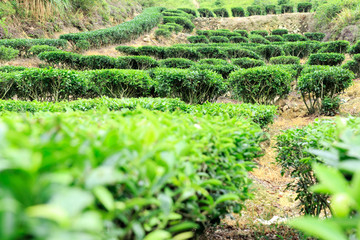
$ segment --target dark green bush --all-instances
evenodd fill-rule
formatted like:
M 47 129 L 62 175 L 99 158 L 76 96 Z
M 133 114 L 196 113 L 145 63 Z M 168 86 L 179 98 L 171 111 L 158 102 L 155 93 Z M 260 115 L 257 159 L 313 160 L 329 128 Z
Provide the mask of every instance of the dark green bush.
M 85 40 L 80 40 L 78 41 L 77 41 L 75 45 L 75 49 L 74 50 L 78 52 L 83 52 L 90 49 L 91 46 L 89 41 Z
M 21 66 L 0 66 L 0 72 L 10 73 L 11 72 L 23 71 L 29 68 Z
M 269 61 L 270 59 L 271 58 L 280 56 L 284 55 L 284 52 L 281 46 L 273 45 L 262 45 L 264 46 L 259 46 L 256 48 L 256 52 L 262 56 L 265 60 Z
M 244 17 L 245 15 L 245 10 L 241 7 L 233 7 L 235 8 L 231 8 L 232 16 L 235 17 Z
M 172 28 L 174 30 L 171 30 L 177 34 L 180 32 L 182 32 L 184 28 L 183 26 L 175 23 L 167 23 L 164 25 L 162 26 L 167 26 Z
M 214 9 L 213 11 L 217 17 L 230 17 L 228 10 L 225 8 L 217 8 L 219 9 Z
M 179 98 L 187 103 L 194 104 L 198 103 L 202 104 L 208 101 L 213 102 L 226 91 L 226 85 L 222 77 L 218 74 L 211 71 L 205 70 L 193 71 L 195 70 L 172 69 L 160 68 L 152 71 L 153 80 L 157 82 L 155 91 L 162 97 L 174 97 Z
M 148 56 L 123 56 L 125 57 L 120 57 L 116 60 L 118 60 L 118 68 L 129 69 L 134 69 L 141 70 L 158 67 L 159 66 L 158 62 L 154 59 Z
M 44 52 L 39 54 L 38 56 L 40 60 L 44 61 L 48 64 L 52 65 L 53 66 L 70 68 L 75 69 L 81 69 L 80 62 L 81 58 L 83 57 L 82 55 L 69 52 L 61 51 L 56 51 L 52 52 Z
M 3 62 L 12 60 L 18 56 L 19 54 L 19 50 L 14 49 L 10 47 L 0 46 L 0 62 Z
M 316 32 L 306 32 L 308 33 L 304 33 L 304 36 L 310 40 L 317 41 L 321 41 L 325 38 L 325 34 L 324 33 Z
M 223 48 L 222 48 L 226 53 L 229 59 L 234 58 L 240 58 L 247 57 L 255 59 L 261 59 L 261 57 L 255 52 L 247 49 L 236 47 L 225 47 Z
M 326 42 L 321 44 L 321 49 L 317 52 L 320 53 L 340 53 L 344 54 L 347 53 L 350 47 L 350 43 L 348 41 L 342 40 L 337 40 L 339 41 L 334 41 Z
M 248 43 L 249 40 L 247 38 L 240 36 L 234 36 L 230 38 L 230 42 L 235 43 Z
M 268 36 L 268 32 L 265 30 L 253 30 L 255 31 L 251 31 L 251 34 L 255 35 L 259 35 L 263 37 L 264 37 Z
M 215 43 L 229 43 L 230 41 L 227 37 L 219 36 L 211 36 L 209 39 L 210 42 Z
M 209 43 L 209 39 L 206 36 L 202 35 L 199 35 L 195 36 L 191 36 L 186 39 L 191 43 Z
M 274 100 L 285 97 L 290 91 L 290 87 L 292 79 L 290 74 L 286 71 L 282 70 L 277 67 L 267 66 L 262 66 L 264 67 L 259 67 L 236 71 L 230 75 L 230 82 L 234 96 L 242 100 L 247 103 L 267 104 L 274 104 Z
M 288 34 L 288 30 L 286 29 L 276 29 L 272 31 L 271 34 L 272 35 L 278 35 L 282 36 L 286 34 Z
M 245 30 L 234 30 L 234 32 L 240 34 L 242 37 L 249 38 L 249 33 Z
M 29 50 L 30 51 L 28 51 L 30 55 L 36 56 L 41 53 L 44 52 L 54 51 L 58 51 L 59 49 L 55 47 L 46 45 L 34 45 L 36 46 L 32 46 Z
M 300 64 L 300 59 L 299 57 L 291 56 L 280 56 L 278 57 L 274 57 L 270 58 L 270 63 L 273 64 Z
M 232 32 L 229 30 L 224 29 L 221 29 L 217 30 L 209 30 L 207 31 L 207 35 L 208 37 L 215 36 L 221 36 L 231 38 L 229 37 L 236 36 L 240 36 L 240 34 L 233 32 Z
M 261 66 L 264 66 L 265 64 L 265 62 L 261 60 L 254 59 L 246 57 L 244 58 L 239 58 L 231 59 L 232 63 L 235 65 L 239 66 L 241 68 L 246 68 L 244 69 L 257 67 Z
M 194 18 L 194 16 L 190 14 L 188 14 L 185 12 L 181 10 L 167 10 L 162 12 L 162 15 L 168 17 L 184 17 L 190 19 L 190 20 Z
M 342 68 L 349 70 L 353 72 L 358 79 L 360 76 L 360 64 L 359 62 L 354 60 L 349 60 L 351 61 L 347 61 L 343 66 L 342 64 Z
M 184 27 L 184 31 L 185 30 L 189 32 L 192 32 L 195 27 L 195 26 L 191 21 L 189 18 L 183 17 L 163 17 L 163 21 L 165 24 L 168 23 L 175 23 L 180 25 Z
M 158 28 L 160 29 L 156 29 L 155 34 L 155 35 L 157 38 L 160 37 L 169 38 L 171 36 L 171 32 L 169 30 L 162 28 Z
M 115 48 L 115 49 L 121 53 L 128 55 L 139 55 L 138 50 L 136 47 L 130 46 L 119 46 Z
M 339 113 L 340 103 L 341 105 L 341 99 L 337 96 L 333 98 L 326 97 L 322 100 L 321 105 L 320 114 L 327 116 L 334 116 Z
M 224 79 L 227 79 L 231 73 L 239 69 L 236 65 L 230 64 L 226 62 L 225 64 L 207 64 L 203 63 L 201 64 L 197 64 L 192 67 L 192 69 L 199 70 L 210 70 L 221 75 Z
M 201 58 L 201 54 L 197 50 L 193 48 L 179 47 L 169 47 L 164 49 L 164 58 L 186 58 L 195 61 Z
M 307 41 L 307 38 L 300 34 L 284 34 L 283 37 L 284 41 L 292 42 L 303 41 Z
M 214 58 L 227 59 L 228 57 L 228 55 L 225 49 L 216 47 L 201 47 L 197 49 L 197 51 L 202 57 L 203 58 Z
M 276 14 L 276 5 L 271 4 L 269 5 L 265 5 L 265 13 L 268 14 Z
M 84 70 L 106 69 L 120 68 L 124 68 L 119 63 L 116 58 L 100 55 L 92 55 L 90 56 L 82 56 L 79 60 L 77 67 L 75 67 L 75 69 Z
M 282 70 L 284 70 L 288 72 L 292 77 L 292 78 L 297 79 L 300 75 L 303 69 L 303 65 L 299 64 L 276 64 L 278 65 L 273 65 L 271 66 L 277 67 Z
M 311 54 L 312 52 L 313 47 L 312 47 L 311 43 L 307 42 L 293 42 L 291 43 L 287 43 L 283 44 L 283 50 L 284 50 L 286 55 L 297 56 L 295 57 L 305 58 Z
M 226 60 L 214 58 L 208 58 L 206 59 L 201 59 L 199 62 L 198 60 L 198 64 L 203 64 L 218 65 L 225 65 L 229 63 Z
M 247 11 L 249 16 L 257 15 L 261 15 L 261 7 L 256 5 L 252 5 L 254 6 L 249 6 L 247 7 Z
M 312 3 L 304 2 L 302 3 L 298 3 L 298 4 L 297 8 L 298 12 L 310 12 L 312 7 Z
M 349 53 L 352 54 L 359 54 L 360 52 L 360 41 L 358 41 L 350 48 Z
M 188 14 L 190 14 L 194 16 L 195 17 L 197 17 L 197 11 L 195 9 L 185 8 L 179 8 L 177 9 L 185 12 Z
M 20 73 L 16 71 L 11 71 L 13 70 L 8 71 L 8 69 L 4 69 L 4 70 L 0 72 L 0 98 L 3 99 L 10 99 L 17 95 L 18 93 L 16 83 L 20 75 Z M 27 69 L 22 70 L 23 71 Z
M 165 51 L 166 49 L 162 47 L 154 46 L 142 46 L 138 48 L 137 49 L 138 54 L 133 54 L 135 55 L 139 55 L 150 56 L 154 57 L 158 59 L 162 59 L 165 58 Z
M 84 40 L 90 41 L 91 47 L 100 47 L 105 45 L 114 44 L 119 44 L 135 39 L 146 32 L 148 32 L 159 24 L 161 20 L 162 16 L 161 12 L 162 8 L 155 7 L 145 9 L 141 14 L 137 16 L 133 19 L 116 26 L 109 28 L 92 31 L 76 33 L 66 34 L 60 36 L 60 39 L 68 40 L 70 42 L 74 45 L 79 41 Z
M 322 102 L 326 97 L 332 99 L 333 99 L 339 94 L 351 85 L 354 78 L 354 74 L 350 71 L 339 67 L 331 67 L 325 70 L 320 70 L 301 76 L 298 82 L 298 88 L 301 93 L 304 102 L 310 114 L 320 111 L 322 107 Z
M 264 44 L 268 44 L 271 42 L 267 40 L 262 36 L 260 35 L 250 35 L 249 40 L 251 43 Z
M 166 59 L 159 61 L 159 66 L 165 68 L 177 68 L 184 69 L 189 68 L 195 64 L 194 62 L 188 59 L 180 58 L 170 58 Z
M 200 8 L 198 9 L 199 15 L 200 17 L 204 17 L 207 18 L 211 17 L 215 17 L 214 13 L 209 9 L 207 8 Z
M 324 70 L 329 70 L 331 67 L 327 65 L 305 65 L 305 66 L 301 73 L 301 76 L 303 76 L 309 73 L 313 73 L 313 72 L 321 70 L 321 71 Z
M 293 5 L 286 4 L 282 4 L 284 5 L 281 5 L 281 13 L 292 13 L 294 12 L 294 8 Z
M 265 39 L 271 42 L 282 42 L 284 41 L 282 37 L 278 35 L 269 35 L 271 36 L 266 36 Z
M 334 66 L 339 65 L 345 60 L 345 56 L 343 54 L 335 53 L 320 53 L 316 54 L 311 54 L 309 58 L 307 63 L 310 65 L 325 65 Z

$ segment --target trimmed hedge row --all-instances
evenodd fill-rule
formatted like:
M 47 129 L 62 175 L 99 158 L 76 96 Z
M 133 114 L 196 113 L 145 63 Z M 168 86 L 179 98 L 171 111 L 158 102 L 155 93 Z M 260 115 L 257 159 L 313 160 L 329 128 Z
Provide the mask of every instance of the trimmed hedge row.
M 40 45 L 45 45 L 55 47 L 63 50 L 67 50 L 68 44 L 66 40 L 58 39 L 0 39 L 0 46 L 10 47 L 19 51 L 19 55 L 24 56 L 29 56 L 31 55 L 29 51 L 33 46 Z
M 316 54 L 311 54 L 309 58 L 307 63 L 310 65 L 325 65 L 334 66 L 339 65 L 345 60 L 345 56 L 343 54 L 335 53 L 320 53 Z
M 89 42 L 91 47 L 99 47 L 111 44 L 117 44 L 132 40 L 136 38 L 142 34 L 149 31 L 160 23 L 162 16 L 161 12 L 162 8 L 156 7 L 145 9 L 141 14 L 137 16 L 132 20 L 123 23 L 114 27 L 92 31 L 77 33 L 65 34 L 60 36 L 60 39 L 64 39 L 70 42 L 71 44 L 76 45 L 76 43 L 80 41 L 85 40 Z

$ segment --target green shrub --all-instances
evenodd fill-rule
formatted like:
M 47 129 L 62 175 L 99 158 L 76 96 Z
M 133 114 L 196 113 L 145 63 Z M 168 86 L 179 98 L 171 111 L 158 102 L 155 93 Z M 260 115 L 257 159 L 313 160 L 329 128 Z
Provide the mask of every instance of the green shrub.
M 326 42 L 321 44 L 321 49 L 317 52 L 320 53 L 340 53 L 344 54 L 347 53 L 350 47 L 350 43 L 347 41 L 341 40 L 337 40 L 339 41 L 334 41 Z
M 349 60 L 351 61 L 347 61 L 343 66 L 342 64 L 342 68 L 352 71 L 355 75 L 357 79 L 358 78 L 360 77 L 360 63 L 354 60 Z
M 221 29 L 217 30 L 204 30 L 208 33 L 207 34 L 203 34 L 203 35 L 207 35 L 208 37 L 215 36 L 221 36 L 231 38 L 229 37 L 236 36 L 241 36 L 237 33 L 231 32 L 230 30 L 224 29 Z
M 261 59 L 261 57 L 255 52 L 247 49 L 236 47 L 228 47 L 226 48 L 222 48 L 226 53 L 229 59 L 234 58 L 240 58 L 247 57 L 255 59 Z
M 271 42 L 283 42 L 283 38 L 281 36 L 277 35 L 269 35 L 271 36 L 266 36 L 265 39 Z
M 325 97 L 333 99 L 339 94 L 351 85 L 354 78 L 354 74 L 350 71 L 342 68 L 337 67 L 333 67 L 326 70 L 320 70 L 301 76 L 298 82 L 298 88 L 301 93 L 304 102 L 310 114 L 319 111 L 322 107 L 322 102 L 325 98 Z
M 358 41 L 350 48 L 349 53 L 352 54 L 359 54 L 360 52 L 360 41 Z
M 170 58 L 166 59 L 159 61 L 159 66 L 165 68 L 177 68 L 184 69 L 189 68 L 195 64 L 194 62 L 188 59 L 180 58 Z
M 204 17 L 207 18 L 211 17 L 215 17 L 214 13 L 209 9 L 207 8 L 200 8 L 198 9 L 199 15 L 200 17 Z
M 184 28 L 183 26 L 175 23 L 165 23 L 167 24 L 163 25 L 164 26 L 172 27 L 173 29 L 173 33 L 174 31 L 177 35 L 179 32 L 182 32 Z
M 171 32 L 169 30 L 161 28 L 160 28 L 155 31 L 155 35 L 157 38 L 160 37 L 168 38 L 171 37 Z
M 251 34 L 255 35 L 259 35 L 263 37 L 264 37 L 268 36 L 268 32 L 265 30 L 253 30 L 255 31 L 251 31 Z
M 179 47 L 167 47 L 169 48 L 165 48 L 164 54 L 164 58 L 186 58 L 195 61 L 201 58 L 201 53 L 197 51 L 197 50 L 193 48 Z
M 229 75 L 233 72 L 239 69 L 236 65 L 230 64 L 227 62 L 224 64 L 205 64 L 207 63 L 198 64 L 194 65 L 191 69 L 200 70 L 210 70 L 221 75 L 223 78 L 224 79 L 228 79 Z
M 171 23 L 175 23 L 180 25 L 184 27 L 184 31 L 185 30 L 189 32 L 192 32 L 195 27 L 195 26 L 191 21 L 191 20 L 185 17 L 163 17 L 163 20 L 164 24 Z
M 14 49 L 10 47 L 0 46 L 0 61 L 3 62 L 12 60 L 18 56 L 19 54 L 19 50 Z
M 219 36 L 211 36 L 209 39 L 210 42 L 215 43 L 229 43 L 230 41 L 227 37 Z
M 311 43 L 307 42 L 294 42 L 290 43 L 286 43 L 282 45 L 284 51 L 286 55 L 297 56 L 295 57 L 305 58 L 311 54 L 313 49 Z
M 244 17 L 245 15 L 245 10 L 241 7 L 233 7 L 235 8 L 231 8 L 232 16 L 235 17 Z
M 10 99 L 17 95 L 17 89 L 16 84 L 17 80 L 19 77 L 20 73 L 16 71 L 9 71 L 9 73 L 6 69 L 0 72 L 0 95 L 1 99 Z M 22 70 L 23 71 L 27 69 Z
M 234 36 L 230 38 L 230 42 L 235 43 L 248 43 L 249 40 L 247 38 L 240 36 Z
M 312 7 L 312 3 L 304 2 L 302 3 L 298 3 L 297 8 L 298 12 L 310 12 Z
M 76 42 L 75 47 L 75 51 L 80 52 L 82 52 L 90 49 L 90 45 L 91 46 L 89 41 L 85 40 L 80 40 Z
M 0 66 L 0 72 L 8 73 L 12 72 L 23 71 L 29 68 L 21 66 Z
M 335 53 L 320 53 L 316 54 L 311 54 L 309 58 L 307 63 L 310 65 L 327 65 L 334 66 L 339 65 L 345 60 L 345 56 L 343 54 Z
M 278 64 L 276 65 L 271 65 L 274 67 L 278 67 L 279 69 L 287 71 L 292 77 L 292 78 L 297 79 L 301 74 L 303 69 L 303 65 L 299 64 Z
M 220 48 L 216 47 L 201 47 L 196 50 L 199 54 L 200 54 L 202 58 L 215 58 L 226 59 L 229 57 L 225 49 Z
M 273 64 L 300 64 L 300 59 L 299 57 L 289 56 L 280 56 L 278 57 L 274 57 L 270 58 L 270 63 Z
M 308 33 L 304 33 L 304 36 L 310 40 L 317 41 L 321 41 L 325 38 L 325 34 L 324 33 L 316 32 L 306 32 Z
M 161 59 L 165 58 L 165 53 L 166 49 L 162 47 L 154 46 L 142 46 L 138 48 L 137 49 L 138 54 L 135 55 L 140 55 L 151 56 L 156 58 Z
M 241 68 L 246 68 L 244 69 L 251 68 L 252 68 L 260 66 L 264 66 L 265 64 L 265 62 L 261 60 L 254 59 L 246 57 L 245 58 L 241 58 L 231 59 L 232 63 L 235 65 L 239 66 Z
M 229 63 L 226 60 L 214 58 L 208 58 L 206 59 L 202 59 L 198 61 L 198 64 L 203 64 L 218 65 L 225 65 Z
M 250 35 L 249 40 L 251 43 L 264 44 L 269 44 L 270 42 L 260 35 Z
M 293 5 L 286 4 L 282 4 L 284 5 L 281 5 L 281 13 L 292 13 L 294 12 L 294 8 Z
M 189 19 L 193 19 L 194 17 L 193 15 L 189 14 L 186 13 L 186 12 L 179 10 L 167 10 L 162 12 L 162 15 L 168 17 L 184 17 Z
M 36 56 L 43 52 L 56 51 L 60 50 L 59 49 L 55 47 L 46 45 L 34 45 L 36 46 L 32 46 L 29 50 L 29 54 L 30 54 L 34 56 Z
M 307 37 L 306 39 L 303 35 L 299 34 L 284 34 L 283 37 L 284 41 L 293 42 L 303 41 L 307 41 Z
M 339 111 L 341 100 L 340 98 L 336 96 L 336 97 L 333 98 L 325 97 L 322 101 L 321 105 L 320 114 L 327 116 L 334 116 L 339 113 Z
M 211 71 L 206 70 L 192 71 L 194 70 L 172 69 L 163 69 L 159 68 L 152 71 L 153 78 L 156 83 L 156 92 L 162 97 L 174 97 L 179 98 L 187 103 L 194 104 L 198 103 L 202 104 L 208 101 L 212 102 L 214 101 L 225 92 L 227 86 L 224 82 L 222 77 L 218 74 Z
M 228 10 L 225 8 L 217 8 L 219 9 L 214 9 L 213 11 L 217 17 L 226 17 L 224 18 L 230 17 Z
M 268 14 L 276 14 L 276 5 L 271 4 L 269 5 L 265 5 L 265 13 Z
M 80 64 L 81 58 L 83 58 L 83 56 L 79 54 L 69 52 L 61 51 L 55 51 L 53 52 L 43 52 L 38 55 L 39 59 L 46 62 L 47 64 L 58 67 L 63 68 L 81 69 L 82 67 Z
M 115 49 L 121 53 L 128 55 L 139 55 L 138 50 L 136 47 L 130 46 L 119 46 L 115 48 Z
M 123 56 L 125 57 L 120 57 L 116 60 L 118 60 L 118 68 L 131 69 L 136 69 L 141 70 L 158 67 L 158 62 L 154 59 L 148 56 Z
M 194 16 L 195 17 L 197 17 L 197 11 L 195 9 L 185 8 L 179 8 L 177 9 L 185 12 L 188 14 L 190 14 Z
M 259 67 L 236 71 L 230 75 L 230 83 L 234 96 L 242 100 L 247 103 L 267 104 L 273 104 L 276 99 L 285 97 L 290 91 L 290 85 L 292 80 L 291 75 L 287 72 L 276 67 L 268 66 L 262 66 L 264 67 Z
M 83 56 L 79 59 L 78 64 L 75 68 L 75 69 L 84 70 L 105 69 L 120 68 L 124 68 L 119 63 L 116 58 L 100 55 L 92 55 L 90 56 Z
M 159 24 L 161 20 L 162 16 L 161 11 L 162 9 L 157 7 L 145 9 L 141 14 L 137 16 L 133 19 L 116 26 L 109 28 L 92 31 L 76 33 L 65 34 L 60 36 L 60 39 L 68 40 L 70 42 L 74 45 L 79 41 L 86 40 L 90 42 L 91 47 L 99 47 L 111 44 L 119 44 L 135 39 L 146 32 L 148 32 Z
M 249 16 L 257 15 L 261 15 L 261 7 L 256 5 L 252 5 L 254 6 L 249 6 L 247 7 L 247 11 Z
M 245 30 L 234 30 L 234 32 L 240 34 L 242 37 L 249 38 L 249 33 Z
M 207 37 L 203 35 L 199 35 L 201 36 L 191 36 L 186 39 L 191 43 L 209 43 L 209 41 Z
M 272 31 L 271 34 L 271 35 L 275 35 L 284 36 L 282 35 L 288 34 L 288 30 L 286 29 L 276 29 Z
M 256 52 L 262 56 L 262 57 L 268 61 L 272 58 L 284 55 L 284 51 L 283 51 L 281 46 L 273 45 L 262 45 L 264 46 L 259 46 L 256 48 Z
M 316 71 L 323 70 L 328 70 L 332 67 L 325 65 L 305 65 L 305 66 L 301 73 L 302 76 L 308 74 L 308 73 L 312 73 Z

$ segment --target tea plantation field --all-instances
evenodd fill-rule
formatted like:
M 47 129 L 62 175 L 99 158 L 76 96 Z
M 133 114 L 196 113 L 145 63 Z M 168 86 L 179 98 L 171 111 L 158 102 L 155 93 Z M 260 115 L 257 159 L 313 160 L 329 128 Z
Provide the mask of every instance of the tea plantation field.
M 360 42 L 350 42 L 343 40 L 327 41 L 323 32 L 293 32 L 287 29 L 257 30 L 249 32 L 243 29 L 231 31 L 227 29 L 208 30 L 196 28 L 194 18 L 238 17 L 313 11 L 313 4 L 301 2 L 295 5 L 278 4 L 220 7 L 167 9 L 163 7 L 148 7 L 133 19 L 113 27 L 93 31 L 63 34 L 57 39 L 0 39 L 0 203 L 0 239 L 8 240 L 29 239 L 59 240 L 125 239 L 148 240 L 171 239 L 311 239 L 359 239 L 360 181 L 360 145 L 359 110 Z M 187 37 L 187 44 L 133 46 L 129 44 L 145 34 L 165 42 L 181 34 Z M 89 51 L 108 47 L 116 49 L 118 56 L 88 55 Z M 285 195 L 294 203 L 289 214 L 278 207 Z M 36 61 L 38 67 L 27 67 L 17 63 Z M 286 115 L 289 111 L 296 112 L 296 117 Z M 353 102 L 351 111 L 343 110 Z M 285 221 L 272 221 L 278 216 Z M 226 229 L 233 229 L 230 238 Z M 245 224 L 240 224 L 244 217 L 248 219 Z M 269 192 L 278 199 L 271 198 Z M 271 207 L 260 210 L 265 205 Z

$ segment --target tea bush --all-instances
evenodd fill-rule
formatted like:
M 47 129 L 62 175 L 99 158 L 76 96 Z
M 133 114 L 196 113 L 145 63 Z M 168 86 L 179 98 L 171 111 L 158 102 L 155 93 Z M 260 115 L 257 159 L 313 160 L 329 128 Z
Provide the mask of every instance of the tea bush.
M 360 62 L 355 60 L 351 60 L 347 62 L 343 65 L 342 64 L 342 68 L 349 70 L 353 72 L 357 78 L 360 77 Z
M 288 30 L 286 29 L 276 29 L 272 31 L 271 34 L 272 35 L 278 35 L 282 36 L 286 34 L 288 34 Z
M 231 8 L 232 16 L 235 17 L 244 17 L 245 15 L 245 10 L 241 7 L 233 7 L 235 8 Z
M 190 14 L 194 16 L 194 17 L 198 17 L 196 16 L 198 15 L 196 10 L 195 9 L 185 8 L 179 8 L 177 9 L 185 12 L 188 14 Z
M 172 97 L 179 98 L 184 101 L 191 104 L 210 102 L 214 101 L 220 96 L 224 93 L 227 87 L 222 77 L 218 74 L 208 70 L 194 70 L 172 69 L 160 68 L 152 71 L 151 75 L 156 83 L 156 92 L 162 97 Z
M 81 53 L 82 52 L 83 52 L 90 49 L 91 45 L 89 41 L 85 40 L 79 40 L 77 43 L 76 41 L 75 48 L 74 50 Z
M 284 51 L 283 51 L 281 46 L 273 45 L 263 45 L 265 46 L 260 46 L 256 48 L 256 52 L 260 54 L 266 61 L 269 61 L 271 58 L 280 56 L 284 55 Z
M 268 36 L 268 32 L 265 30 L 256 30 L 249 32 L 254 35 L 259 35 L 263 37 L 264 37 Z
M 225 8 L 217 8 L 219 9 L 214 9 L 213 11 L 217 17 L 226 17 L 224 18 L 230 17 L 228 10 Z
M 117 68 L 124 69 L 134 69 L 141 70 L 158 67 L 159 65 L 159 63 L 154 59 L 150 57 L 146 56 L 123 56 L 125 57 L 120 57 L 116 59 L 117 61 Z
M 286 55 L 295 56 L 301 58 L 305 58 L 309 56 L 313 51 L 313 46 L 311 43 L 307 42 L 294 42 L 292 43 L 286 43 L 282 45 L 284 51 Z
M 240 36 L 234 36 L 230 38 L 230 42 L 233 43 L 247 43 L 249 42 L 248 38 L 247 38 Z
M 222 48 L 214 47 L 211 46 L 207 47 L 201 47 L 196 49 L 196 51 L 199 55 L 200 53 L 201 58 L 216 58 L 227 59 L 228 57 L 228 55 L 226 51 Z
M 268 66 L 262 66 L 264 67 L 259 67 L 236 71 L 230 75 L 230 83 L 234 96 L 242 100 L 247 103 L 270 104 L 274 104 L 275 99 L 282 98 L 286 96 L 290 91 L 290 86 L 292 79 L 290 74 L 286 71 L 280 69 L 276 67 Z
M 209 39 L 205 36 L 202 35 L 198 36 L 191 36 L 186 39 L 191 43 L 209 43 Z
M 36 56 L 43 52 L 56 51 L 60 50 L 59 49 L 55 47 L 46 45 L 34 45 L 36 46 L 32 46 L 29 50 L 29 54 L 33 56 Z
M 263 44 L 270 44 L 270 41 L 266 40 L 263 36 L 259 35 L 250 35 L 249 39 L 250 43 Z
M 169 38 L 171 35 L 171 31 L 167 30 L 169 29 L 160 28 L 158 29 L 156 29 L 155 32 L 155 36 L 156 38 L 160 37 Z
M 184 69 L 189 68 L 195 64 L 194 62 L 188 59 L 180 58 L 170 58 L 166 59 L 159 61 L 159 66 L 165 68 L 177 68 Z
M 281 37 L 283 37 L 284 41 L 293 42 L 303 41 L 307 41 L 307 38 L 300 34 L 285 34 Z
M 359 54 L 360 52 L 360 41 L 358 41 L 352 46 L 351 47 L 349 51 L 350 54 Z
M 229 75 L 233 72 L 239 69 L 236 65 L 230 64 L 226 62 L 225 64 L 204 64 L 206 63 L 201 64 L 197 64 L 192 67 L 192 69 L 199 70 L 210 70 L 221 75 L 224 79 L 228 79 Z
M 309 58 L 307 63 L 310 65 L 325 65 L 334 66 L 339 65 L 345 60 L 345 56 L 343 54 L 335 53 L 320 53 L 316 54 L 311 54 Z
M 215 43 L 228 43 L 230 42 L 228 38 L 227 37 L 219 36 L 211 36 L 209 39 L 210 42 Z
M 272 5 L 265 5 L 265 13 L 268 14 L 276 14 L 276 5 L 270 4 Z
M 226 53 L 229 59 L 236 58 L 240 58 L 247 57 L 255 59 L 261 59 L 261 57 L 256 52 L 239 47 L 226 47 L 222 49 L 226 52 Z
M 197 62 L 199 64 L 203 64 L 218 65 L 225 65 L 229 63 L 226 60 L 213 58 L 208 58 L 206 59 L 202 59 Z
M 284 40 L 281 36 L 277 35 L 269 35 L 271 36 L 266 36 L 265 39 L 271 42 L 283 42 Z
M 299 57 L 289 56 L 280 56 L 278 57 L 274 57 L 270 58 L 270 63 L 273 64 L 300 64 L 300 59 Z
M 294 12 L 294 8 L 293 5 L 286 4 L 282 4 L 284 5 L 281 5 L 281 13 L 292 13 Z
M 136 47 L 130 46 L 119 46 L 115 48 L 117 51 L 123 54 L 130 55 L 139 55 L 138 50 Z
M 298 12 L 310 12 L 312 7 L 312 3 L 304 2 L 300 3 L 298 3 L 297 8 Z
M 19 52 L 19 50 L 14 49 L 10 47 L 0 46 L 0 62 L 4 62 L 9 61 L 14 59 L 18 56 Z
M 339 67 L 332 67 L 325 70 L 318 70 L 314 72 L 306 74 L 301 76 L 298 82 L 298 88 L 301 93 L 304 102 L 307 108 L 309 113 L 319 112 L 322 107 L 322 101 L 327 97 L 333 99 L 339 94 L 351 85 L 354 78 L 354 74 L 350 71 Z
M 261 7 L 256 5 L 252 5 L 254 6 L 249 6 L 247 7 L 247 11 L 249 16 L 257 15 L 261 15 Z
M 187 32 L 192 32 L 195 27 L 195 26 L 191 21 L 189 18 L 183 17 L 163 17 L 163 21 L 165 24 L 170 23 L 174 23 L 183 26 L 184 30 L 189 31 Z
M 209 9 L 207 8 L 200 8 L 198 9 L 197 9 L 199 13 L 199 16 L 202 17 L 208 18 L 211 17 L 215 17 L 214 13 Z
M 322 41 L 325 37 L 325 34 L 324 33 L 316 32 L 307 32 L 309 33 L 304 33 L 304 36 L 310 40 L 318 41 Z
M 254 59 L 246 57 L 244 58 L 239 58 L 231 59 L 232 63 L 235 65 L 239 66 L 241 68 L 246 68 L 244 69 L 257 67 L 261 66 L 265 66 L 265 62 L 261 60 Z
M 249 38 L 249 33 L 245 30 L 234 30 L 234 32 L 240 34 L 242 37 Z
M 340 53 L 344 54 L 347 53 L 350 47 L 350 43 L 348 41 L 342 40 L 337 40 L 339 41 L 334 41 L 326 42 L 321 44 L 321 49 L 317 52 L 320 53 Z

